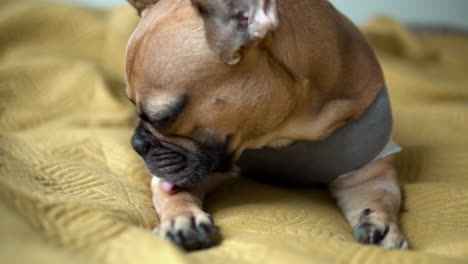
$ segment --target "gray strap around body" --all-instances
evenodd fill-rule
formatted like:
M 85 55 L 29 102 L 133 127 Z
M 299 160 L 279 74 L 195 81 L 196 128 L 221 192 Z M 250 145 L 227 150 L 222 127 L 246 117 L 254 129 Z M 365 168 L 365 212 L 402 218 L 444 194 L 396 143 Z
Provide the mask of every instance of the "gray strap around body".
M 256 150 L 247 150 L 242 154 L 238 164 L 243 175 L 267 182 L 294 185 L 328 184 L 339 176 L 358 169 L 369 163 L 381 152 L 388 142 L 391 136 L 392 126 L 392 117 L 390 103 L 386 86 L 379 93 L 373 102 L 359 118 L 338 129 L 323 141 L 297 141 L 285 148 L 275 149 L 268 147 Z

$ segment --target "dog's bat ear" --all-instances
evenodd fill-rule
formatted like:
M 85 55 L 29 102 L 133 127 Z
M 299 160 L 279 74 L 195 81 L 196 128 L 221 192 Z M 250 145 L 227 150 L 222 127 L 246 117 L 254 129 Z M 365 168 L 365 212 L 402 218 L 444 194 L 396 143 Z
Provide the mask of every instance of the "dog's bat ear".
M 159 0 L 127 0 L 129 3 L 137 9 L 139 16 L 143 10 L 149 6 L 152 5 L 156 4 Z
M 276 0 L 191 0 L 193 5 L 202 17 L 204 22 L 207 40 L 211 49 L 220 56 L 223 61 L 230 65 L 234 65 L 240 62 L 242 55 L 242 49 L 259 43 L 270 32 L 276 29 L 278 25 L 278 17 L 276 7 Z

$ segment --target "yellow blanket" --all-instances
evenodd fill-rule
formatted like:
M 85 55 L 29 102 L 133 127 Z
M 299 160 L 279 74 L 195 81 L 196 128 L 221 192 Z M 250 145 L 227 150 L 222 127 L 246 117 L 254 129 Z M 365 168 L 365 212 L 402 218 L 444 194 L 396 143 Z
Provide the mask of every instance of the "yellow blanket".
M 399 157 L 398 164 L 404 196 L 401 217 L 402 229 L 408 237 L 412 251 L 385 251 L 377 247 L 359 245 L 352 238 L 351 229 L 325 190 L 282 188 L 259 184 L 247 179 L 242 179 L 217 191 L 208 200 L 207 210 L 212 213 L 224 236 L 223 244 L 212 249 L 186 254 L 151 233 L 150 229 L 157 224 L 157 217 L 152 207 L 149 189 L 150 179 L 137 155 L 132 151 L 129 142 L 132 131 L 133 106 L 125 100 L 123 76 L 125 43 L 138 18 L 130 7 L 104 11 L 33 1 L 1 0 L 0 5 L 0 262 L 6 263 L 252 263 L 468 263 L 468 37 L 436 34 L 415 35 L 390 19 L 381 18 L 371 22 L 364 30 L 376 49 L 386 73 L 395 115 L 395 138 L 406 148 Z

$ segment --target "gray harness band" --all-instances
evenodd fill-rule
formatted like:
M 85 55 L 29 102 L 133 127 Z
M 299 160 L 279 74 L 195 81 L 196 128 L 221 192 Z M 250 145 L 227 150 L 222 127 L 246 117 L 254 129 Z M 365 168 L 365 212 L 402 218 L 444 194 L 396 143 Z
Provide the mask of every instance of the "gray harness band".
M 322 141 L 297 141 L 288 146 L 278 149 L 267 147 L 256 150 L 246 150 L 239 159 L 238 164 L 243 175 L 267 182 L 296 185 L 323 184 L 328 184 L 341 175 L 357 170 L 371 162 L 385 147 L 391 138 L 392 124 L 391 108 L 387 89 L 385 86 L 364 113 L 357 119 L 334 131 L 329 137 Z

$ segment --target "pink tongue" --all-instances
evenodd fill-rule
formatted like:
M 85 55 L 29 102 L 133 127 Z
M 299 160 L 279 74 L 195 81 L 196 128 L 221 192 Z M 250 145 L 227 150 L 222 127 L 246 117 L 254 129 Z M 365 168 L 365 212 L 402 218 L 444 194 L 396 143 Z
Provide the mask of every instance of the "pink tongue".
M 166 192 L 170 194 L 173 194 L 179 191 L 181 188 L 169 182 L 165 181 L 161 181 L 160 184 L 161 188 Z

